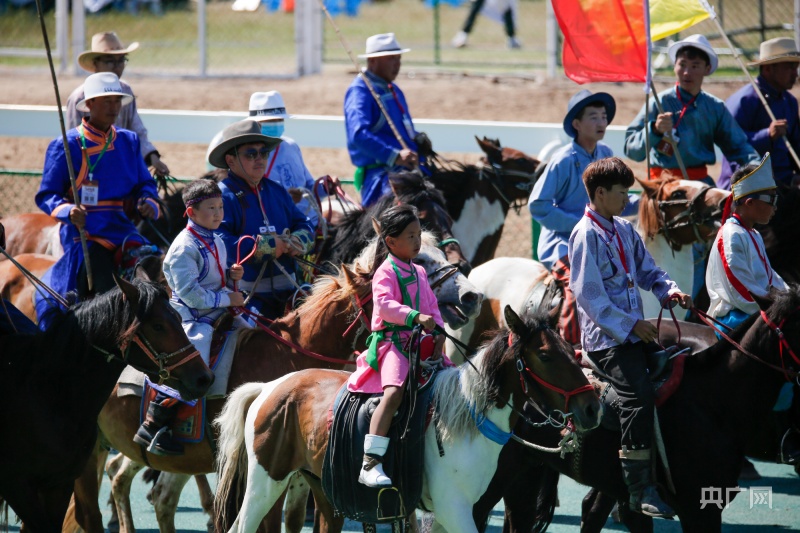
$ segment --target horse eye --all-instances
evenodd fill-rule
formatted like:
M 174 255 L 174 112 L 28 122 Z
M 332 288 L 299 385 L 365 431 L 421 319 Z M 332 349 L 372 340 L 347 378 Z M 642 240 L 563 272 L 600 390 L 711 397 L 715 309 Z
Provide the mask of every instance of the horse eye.
M 682 190 L 678 190 L 674 192 L 669 196 L 673 199 L 682 199 L 686 198 L 686 192 Z
M 553 357 L 546 352 L 539 352 L 538 357 L 540 361 L 544 363 L 548 363 L 552 361 Z
M 165 329 L 163 325 L 159 323 L 155 323 L 157 324 L 153 324 L 152 326 L 155 332 L 159 332 L 160 333 L 165 331 Z

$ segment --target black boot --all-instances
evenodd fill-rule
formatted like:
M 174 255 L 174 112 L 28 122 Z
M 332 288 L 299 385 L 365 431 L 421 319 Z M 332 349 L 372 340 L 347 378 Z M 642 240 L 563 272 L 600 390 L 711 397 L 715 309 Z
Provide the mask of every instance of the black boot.
M 675 514 L 671 507 L 661 499 L 652 480 L 651 469 L 651 455 L 649 449 L 635 450 L 627 450 L 623 445 L 623 449 L 620 453 L 624 480 L 629 490 L 629 505 L 631 510 L 653 517 L 672 518 Z
M 781 437 L 779 451 L 779 460 L 781 463 L 793 465 L 800 463 L 800 433 L 793 424 L 791 418 L 791 411 L 776 411 L 774 415 L 775 424 Z
M 159 393 L 149 405 L 144 421 L 133 438 L 134 442 L 146 447 L 147 451 L 155 455 L 182 455 L 184 451 L 183 445 L 173 439 L 171 430 L 169 426 L 176 416 L 179 405 L 175 399 Z

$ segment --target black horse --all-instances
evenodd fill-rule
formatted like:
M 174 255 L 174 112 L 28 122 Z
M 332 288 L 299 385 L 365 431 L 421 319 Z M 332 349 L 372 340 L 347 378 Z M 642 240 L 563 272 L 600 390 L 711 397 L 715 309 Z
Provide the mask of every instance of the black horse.
M 154 380 L 165 377 L 165 383 L 178 389 L 185 399 L 202 397 L 213 381 L 213 375 L 184 334 L 179 316 L 171 308 L 165 290 L 155 284 L 138 281 L 133 283 L 117 280 L 118 288 L 75 306 L 59 317 L 45 333 L 4 335 L 0 343 L 0 386 L 3 408 L 0 412 L 0 497 L 24 523 L 26 530 L 37 532 L 60 532 L 73 487 L 73 482 L 82 471 L 96 440 L 98 416 L 125 366 L 129 364 L 145 372 Z M 8 514 L 2 511 L 3 523 Z
M 465 276 L 472 268 L 461 252 L 461 247 L 453 236 L 452 229 L 453 222 L 447 210 L 444 196 L 435 186 L 420 173 L 410 171 L 393 174 L 389 178 L 393 193 L 384 196 L 367 209 L 355 209 L 345 214 L 340 223 L 330 228 L 329 237 L 323 244 L 317 259 L 318 264 L 329 262 L 337 266 L 343 263 L 352 263 L 358 255 L 375 235 L 372 223 L 373 218 L 377 219 L 382 212 L 393 205 L 406 204 L 415 206 L 419 211 L 421 224 L 423 229 L 433 232 L 442 243 L 440 247 L 445 253 L 450 263 L 456 265 Z
M 730 335 L 743 347 L 742 351 L 725 340 L 688 359 L 681 387 L 657 410 L 676 493 L 672 494 L 662 488 L 662 495 L 678 514 L 683 531 L 709 533 L 721 531 L 721 508 L 713 504 L 702 506 L 713 489 L 734 496 L 739 473 L 744 455 L 753 437 L 761 432 L 786 377 L 796 380 L 800 367 L 800 289 L 794 287 L 787 293 L 771 292 L 772 302 L 760 300 L 759 305 L 766 311 L 752 316 Z M 605 503 L 628 498 L 618 457 L 620 434 L 599 427 L 583 436 L 580 451 L 564 457 L 526 448 L 517 448 L 516 452 L 597 489 L 608 495 Z M 518 505 L 506 507 L 511 531 L 531 531 L 531 527 L 546 527 L 555 499 L 556 482 L 548 482 L 540 476 L 553 476 L 545 467 L 529 470 L 528 477 L 517 476 L 521 465 L 504 464 L 501 455 L 499 468 L 488 490 L 474 507 L 476 522 L 483 525 L 490 509 L 505 495 L 530 506 L 534 498 L 530 487 L 538 488 L 538 514 Z M 548 426 L 538 428 L 520 422 L 514 432 L 525 440 L 545 446 L 556 446 L 561 437 L 558 430 Z M 637 513 L 623 512 L 623 519 L 631 530 L 652 532 L 652 521 Z M 599 530 L 602 524 L 588 522 L 583 524 L 583 530 Z M 518 444 L 511 442 L 504 452 L 513 453 Z M 604 509 L 605 513 L 597 512 L 604 524 L 609 509 Z M 786 335 L 781 341 L 776 326 Z M 663 484 L 664 470 L 659 469 L 659 477 Z

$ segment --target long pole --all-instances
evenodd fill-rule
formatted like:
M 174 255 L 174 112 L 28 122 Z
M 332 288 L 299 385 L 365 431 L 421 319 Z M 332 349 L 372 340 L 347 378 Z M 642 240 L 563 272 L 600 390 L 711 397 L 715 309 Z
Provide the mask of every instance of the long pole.
M 36 4 L 51 74 L 54 87 L 64 149 L 75 207 L 81 208 L 79 192 L 77 188 L 74 169 L 66 135 L 66 131 L 57 80 L 48 37 L 43 15 L 41 0 L 36 0 Z M 88 248 L 86 233 L 83 227 L 78 227 L 81 242 L 87 278 L 87 286 L 90 293 L 93 288 L 93 279 Z
M 751 85 L 755 91 L 770 118 L 773 122 L 777 120 L 773 112 L 769 106 L 765 98 L 740 56 L 716 17 L 711 16 L 719 32 L 724 38 L 728 46 L 736 59 L 742 70 L 746 75 Z M 796 165 L 800 168 L 800 159 L 785 134 L 781 136 L 786 146 Z
M 369 91 L 379 107 L 394 135 L 404 150 L 408 150 L 409 148 L 386 109 L 368 77 L 363 73 L 362 68 L 350 49 L 333 18 L 324 4 L 323 0 L 318 0 L 319 5 L 325 13 L 327 18 L 333 27 L 343 47 L 365 83 Z
M 689 180 L 685 165 L 678 147 L 678 144 L 672 136 L 672 131 L 669 131 L 663 136 L 670 144 L 673 148 L 674 155 L 681 171 L 684 180 Z M 653 81 L 651 78 L 650 85 L 658 113 L 663 115 L 664 111 Z M 645 135 L 647 139 L 649 133 L 647 130 L 648 126 L 647 120 L 645 123 Z M 649 151 L 647 156 L 649 161 Z

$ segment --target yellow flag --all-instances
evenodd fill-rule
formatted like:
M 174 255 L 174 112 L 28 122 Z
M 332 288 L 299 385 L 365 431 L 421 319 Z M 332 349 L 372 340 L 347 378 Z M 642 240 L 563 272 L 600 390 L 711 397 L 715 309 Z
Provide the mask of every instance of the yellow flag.
M 650 0 L 649 4 L 651 41 L 657 41 L 682 31 L 702 21 L 711 16 L 705 0 Z

